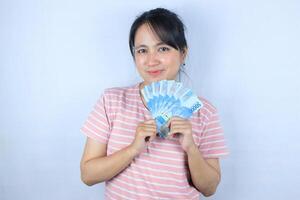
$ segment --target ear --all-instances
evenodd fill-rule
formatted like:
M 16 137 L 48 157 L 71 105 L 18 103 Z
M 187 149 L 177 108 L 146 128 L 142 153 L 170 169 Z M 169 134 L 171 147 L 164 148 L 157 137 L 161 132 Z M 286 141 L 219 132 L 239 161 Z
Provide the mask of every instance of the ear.
M 185 59 L 188 52 L 188 48 L 186 46 L 181 52 L 182 57 L 182 61 L 183 63 Z

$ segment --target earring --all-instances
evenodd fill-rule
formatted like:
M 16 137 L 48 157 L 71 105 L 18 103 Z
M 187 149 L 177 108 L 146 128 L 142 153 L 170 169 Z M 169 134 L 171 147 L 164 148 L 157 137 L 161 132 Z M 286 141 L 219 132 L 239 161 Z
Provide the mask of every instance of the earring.
M 185 68 L 183 67 L 187 64 L 183 63 L 181 64 L 180 65 L 180 69 Z

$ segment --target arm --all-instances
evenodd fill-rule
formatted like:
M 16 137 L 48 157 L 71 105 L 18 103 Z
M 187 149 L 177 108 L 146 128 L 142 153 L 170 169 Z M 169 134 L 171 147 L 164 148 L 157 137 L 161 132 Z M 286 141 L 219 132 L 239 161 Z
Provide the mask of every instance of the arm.
M 204 159 L 201 153 L 198 149 L 194 141 L 192 134 L 192 127 L 191 123 L 187 120 L 177 117 L 172 117 L 169 122 L 170 126 L 170 132 L 168 137 L 179 137 L 179 141 L 183 149 L 186 153 L 188 158 L 188 164 L 191 176 L 192 181 L 196 189 L 197 189 L 205 196 L 210 196 L 215 193 L 217 187 L 220 181 L 220 168 L 219 164 L 218 159 Z
M 110 179 L 119 173 L 129 165 L 135 156 L 136 154 L 129 146 L 111 155 L 106 156 L 106 151 L 107 145 L 105 144 L 99 143 L 87 137 L 87 141 L 80 165 L 81 169 L 81 178 L 84 183 L 90 186 Z
M 204 159 L 197 147 L 196 145 L 192 145 L 186 152 L 188 157 L 188 164 L 193 184 L 204 196 L 210 196 L 214 194 L 218 185 L 220 181 L 221 176 L 220 171 L 219 160 L 217 159 Z
M 144 148 L 156 135 L 156 126 L 154 120 L 149 120 L 141 123 L 137 126 L 135 138 L 133 142 L 128 146 L 108 156 L 106 154 L 107 149 L 107 145 L 97 142 L 92 139 L 88 138 L 86 144 L 80 165 L 81 169 L 81 178 L 83 182 L 90 186 L 101 182 L 106 181 L 112 178 L 118 174 L 128 166 L 131 162 Z M 149 136 L 149 140 L 145 139 Z

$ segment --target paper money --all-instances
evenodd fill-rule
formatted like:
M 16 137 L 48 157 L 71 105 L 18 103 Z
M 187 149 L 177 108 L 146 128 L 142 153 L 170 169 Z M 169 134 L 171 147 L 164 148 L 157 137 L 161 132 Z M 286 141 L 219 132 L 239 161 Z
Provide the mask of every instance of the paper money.
M 184 87 L 182 83 L 172 80 L 163 80 L 158 82 L 154 82 L 144 87 L 141 92 L 152 115 L 156 122 L 157 129 L 160 137 L 165 138 L 169 132 L 169 128 L 166 126 L 171 117 L 176 116 L 187 119 L 192 116 L 193 113 L 198 111 L 199 109 L 203 107 L 203 103 L 199 99 L 189 88 Z

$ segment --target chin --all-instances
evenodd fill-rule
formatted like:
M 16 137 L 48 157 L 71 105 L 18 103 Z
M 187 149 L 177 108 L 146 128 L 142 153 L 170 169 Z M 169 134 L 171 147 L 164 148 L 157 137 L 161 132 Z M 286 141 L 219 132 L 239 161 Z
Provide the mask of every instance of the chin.
M 147 81 L 151 83 L 152 82 L 156 82 L 167 79 L 162 77 L 160 78 L 152 78 Z

